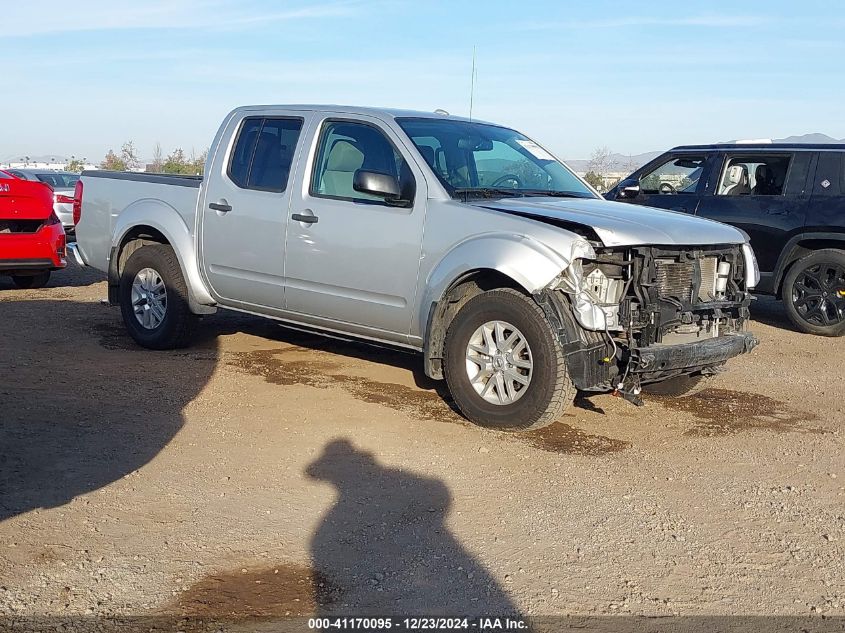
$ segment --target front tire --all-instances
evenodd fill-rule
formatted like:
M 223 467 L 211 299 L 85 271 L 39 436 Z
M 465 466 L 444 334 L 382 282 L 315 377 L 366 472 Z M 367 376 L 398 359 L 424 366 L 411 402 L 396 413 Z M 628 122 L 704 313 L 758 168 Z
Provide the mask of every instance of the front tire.
M 794 263 L 783 280 L 782 295 L 787 315 L 794 325 L 802 332 L 825 336 L 845 336 L 845 251 L 834 249 L 824 249 L 815 252 Z
M 20 289 L 39 289 L 44 287 L 49 281 L 51 275 L 51 271 L 45 271 L 32 275 L 13 275 L 12 280 L 16 287 Z
M 512 289 L 500 289 L 482 293 L 472 298 L 462 307 L 449 326 L 445 341 L 444 374 L 451 393 L 459 409 L 473 423 L 494 429 L 526 431 L 544 427 L 556 421 L 572 403 L 576 390 L 569 376 L 559 341 L 539 306 L 528 297 Z
M 124 323 L 131 337 L 141 346 L 152 349 L 161 350 L 183 347 L 188 344 L 196 318 L 189 310 L 187 286 L 173 248 L 164 244 L 155 244 L 141 247 L 130 255 L 121 274 L 119 285 L 119 302 Z

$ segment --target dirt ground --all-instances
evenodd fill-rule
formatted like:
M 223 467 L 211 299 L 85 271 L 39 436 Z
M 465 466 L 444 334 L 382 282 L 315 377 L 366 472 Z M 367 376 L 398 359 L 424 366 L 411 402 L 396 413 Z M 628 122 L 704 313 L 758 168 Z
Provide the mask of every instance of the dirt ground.
M 844 341 L 799 334 L 790 327 L 779 302 L 757 301 L 753 329 L 762 341 L 752 355 L 734 360 L 706 392 L 678 400 L 650 399 L 642 409 L 606 395 L 581 398 L 561 421 L 541 432 L 515 436 L 475 428 L 452 411 L 442 385 L 427 380 L 415 355 L 301 333 L 261 319 L 224 312 L 203 320 L 195 347 L 173 353 L 139 349 L 124 333 L 118 309 L 104 306 L 105 282 L 94 272 L 73 267 L 54 276 L 48 289 L 21 292 L 0 277 L 0 617 L 13 618 L 80 615 L 233 618 L 342 613 L 584 615 L 845 615 L 845 462 L 842 431 L 845 420 Z

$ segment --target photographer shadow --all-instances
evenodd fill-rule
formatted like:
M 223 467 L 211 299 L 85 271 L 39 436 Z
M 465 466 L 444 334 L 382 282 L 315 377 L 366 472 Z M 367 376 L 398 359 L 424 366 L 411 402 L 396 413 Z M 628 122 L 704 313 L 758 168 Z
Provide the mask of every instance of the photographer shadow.
M 506 592 L 479 561 L 468 552 L 451 532 L 445 522 L 453 499 L 443 481 L 380 465 L 371 453 L 357 449 L 347 440 L 335 440 L 326 446 L 321 456 L 307 467 L 306 474 L 313 479 L 330 483 L 337 491 L 337 501 L 324 517 L 310 543 L 314 572 L 323 581 L 316 591 L 317 615 L 353 614 L 357 616 L 396 614 L 448 616 L 516 615 L 519 611 Z

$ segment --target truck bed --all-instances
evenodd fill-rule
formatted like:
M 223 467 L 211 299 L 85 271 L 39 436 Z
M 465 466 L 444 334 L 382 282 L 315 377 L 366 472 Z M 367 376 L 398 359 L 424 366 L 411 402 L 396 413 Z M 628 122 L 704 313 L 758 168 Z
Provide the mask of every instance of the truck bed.
M 81 220 L 77 228 L 77 246 L 87 264 L 103 271 L 107 271 L 112 238 L 118 217 L 132 207 L 140 212 L 139 206 L 163 204 L 176 210 L 182 218 L 189 232 L 193 232 L 195 211 L 203 176 L 195 176 L 92 170 L 82 172 L 83 197 L 86 202 Z

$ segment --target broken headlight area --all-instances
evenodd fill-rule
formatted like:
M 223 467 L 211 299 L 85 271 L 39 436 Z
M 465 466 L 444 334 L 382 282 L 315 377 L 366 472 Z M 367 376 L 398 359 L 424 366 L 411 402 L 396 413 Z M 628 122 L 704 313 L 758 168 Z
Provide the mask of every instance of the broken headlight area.
M 569 312 L 579 326 L 578 342 L 570 332 L 566 342 L 572 355 L 568 360 L 573 378 L 580 389 L 601 391 L 622 388 L 629 381 L 636 384 L 658 381 L 678 375 L 713 372 L 729 358 L 749 350 L 757 341 L 745 331 L 752 296 L 748 293 L 747 260 L 740 244 L 721 247 L 685 247 L 667 248 L 648 246 L 628 247 L 620 249 L 595 248 L 595 258 L 575 260 L 549 294 L 560 303 L 559 310 Z M 739 337 L 728 342 L 724 337 Z

